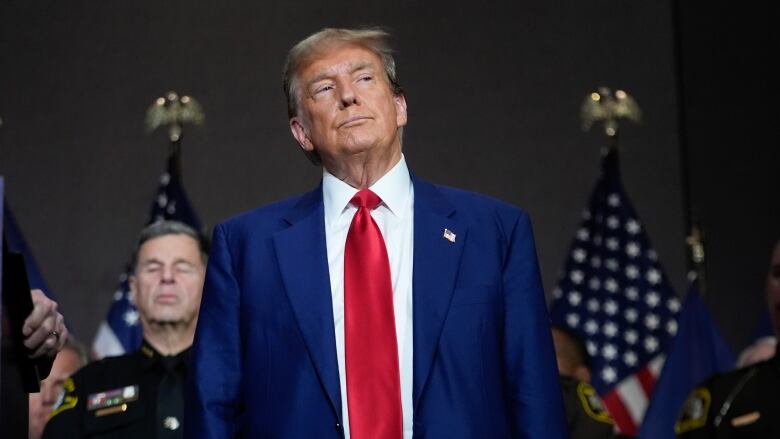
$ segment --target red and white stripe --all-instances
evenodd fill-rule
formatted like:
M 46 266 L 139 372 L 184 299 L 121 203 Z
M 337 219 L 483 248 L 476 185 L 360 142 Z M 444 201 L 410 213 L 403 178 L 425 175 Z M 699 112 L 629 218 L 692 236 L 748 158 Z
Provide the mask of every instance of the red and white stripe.
M 649 404 L 649 401 L 665 360 L 665 355 L 661 354 L 655 357 L 641 369 L 621 381 L 609 392 L 601 397 L 604 403 L 614 420 L 619 433 L 628 436 L 635 436 Z

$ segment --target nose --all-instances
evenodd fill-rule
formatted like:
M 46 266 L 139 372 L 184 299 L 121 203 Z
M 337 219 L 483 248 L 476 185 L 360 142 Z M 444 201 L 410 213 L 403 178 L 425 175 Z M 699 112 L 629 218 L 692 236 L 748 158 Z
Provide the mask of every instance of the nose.
M 340 96 L 341 109 L 349 107 L 353 105 L 358 105 L 360 101 L 357 93 L 351 81 L 343 81 L 344 83 L 339 85 L 338 89 L 340 92 Z
M 172 266 L 167 266 L 162 269 L 162 273 L 161 282 L 164 283 L 173 283 L 174 281 L 174 267 Z

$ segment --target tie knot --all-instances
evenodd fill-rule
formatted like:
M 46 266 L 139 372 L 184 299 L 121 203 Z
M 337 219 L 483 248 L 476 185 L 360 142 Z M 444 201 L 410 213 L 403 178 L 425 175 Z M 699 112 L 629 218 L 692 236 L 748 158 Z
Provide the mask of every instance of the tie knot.
M 371 210 L 375 209 L 381 202 L 381 198 L 369 189 L 362 189 L 351 199 L 351 203 L 357 207 L 365 207 Z

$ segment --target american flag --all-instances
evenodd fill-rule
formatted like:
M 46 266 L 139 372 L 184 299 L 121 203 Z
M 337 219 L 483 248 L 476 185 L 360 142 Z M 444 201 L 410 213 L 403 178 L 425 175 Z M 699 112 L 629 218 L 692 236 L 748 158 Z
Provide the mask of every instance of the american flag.
M 582 337 L 592 358 L 592 384 L 602 397 L 621 434 L 635 437 L 665 359 L 664 353 L 677 331 L 677 319 L 681 304 L 671 287 L 636 213 L 621 183 L 616 152 L 611 151 L 602 158 L 602 173 L 592 193 L 567 257 L 564 271 L 553 294 L 551 317 L 554 323 L 569 327 Z
M 113 294 L 113 300 L 106 319 L 101 323 L 92 345 L 93 352 L 96 358 L 121 355 L 139 349 L 142 339 L 142 333 L 137 310 L 130 299 L 128 279 L 132 269 L 128 261 L 124 271 L 120 274 L 117 288 Z M 193 209 L 181 182 L 179 170 L 179 152 L 175 152 L 169 157 L 165 173 L 161 175 L 157 192 L 152 202 L 149 218 L 147 224 L 162 220 L 176 220 L 189 225 L 197 231 L 202 231 L 201 222 Z

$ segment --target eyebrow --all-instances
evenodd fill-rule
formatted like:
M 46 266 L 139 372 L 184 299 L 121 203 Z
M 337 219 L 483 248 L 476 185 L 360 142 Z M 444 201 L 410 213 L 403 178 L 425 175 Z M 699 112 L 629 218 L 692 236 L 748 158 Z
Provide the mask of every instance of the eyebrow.
M 352 74 L 358 71 L 366 69 L 373 66 L 370 61 L 359 61 L 353 65 L 348 73 Z M 333 75 L 332 71 L 325 71 L 317 75 L 308 82 L 307 87 L 310 87 L 314 84 L 330 77 Z

